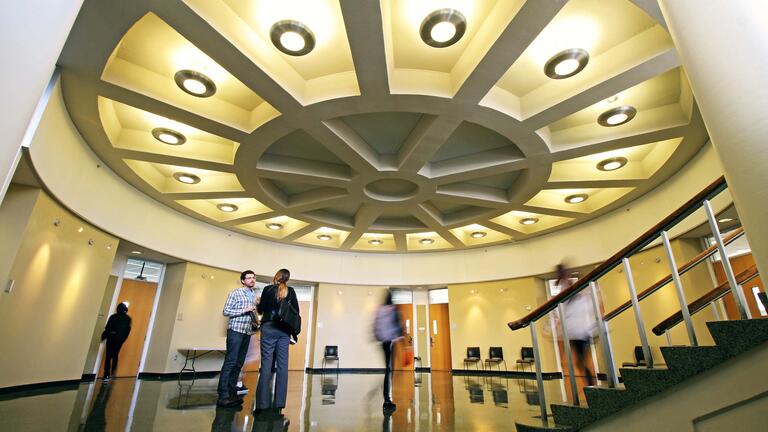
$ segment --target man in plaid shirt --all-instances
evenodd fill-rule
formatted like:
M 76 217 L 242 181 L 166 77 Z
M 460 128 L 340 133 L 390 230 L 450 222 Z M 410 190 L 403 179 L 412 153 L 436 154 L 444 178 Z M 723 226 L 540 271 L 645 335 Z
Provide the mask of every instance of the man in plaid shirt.
M 237 380 L 244 363 L 248 349 L 251 336 L 254 332 L 252 324 L 252 316 L 251 312 L 255 310 L 259 300 L 254 291 L 256 281 L 254 272 L 250 270 L 242 272 L 240 278 L 242 286 L 230 292 L 223 310 L 223 315 L 229 317 L 226 342 L 226 354 L 222 367 L 218 385 L 218 398 L 217 405 L 223 407 L 234 407 L 240 405 L 243 401 L 236 393 Z

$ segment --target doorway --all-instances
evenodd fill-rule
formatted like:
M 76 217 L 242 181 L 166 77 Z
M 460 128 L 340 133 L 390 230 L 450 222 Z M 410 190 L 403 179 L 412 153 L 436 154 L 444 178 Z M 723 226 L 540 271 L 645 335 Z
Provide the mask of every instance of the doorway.
M 132 320 L 130 334 L 120 350 L 117 370 L 112 372 L 114 377 L 133 377 L 137 376 L 142 355 L 148 327 L 151 317 L 158 284 L 154 282 L 149 282 L 140 280 L 124 279 L 120 288 L 116 304 L 123 303 L 128 304 L 128 314 Z M 98 374 L 103 373 L 105 356 L 101 359 L 101 364 Z
M 450 323 L 448 297 L 448 289 L 442 289 L 430 290 L 429 295 L 429 322 L 428 327 L 430 346 L 431 369 L 434 371 L 448 371 L 452 370 L 451 344 L 450 335 Z

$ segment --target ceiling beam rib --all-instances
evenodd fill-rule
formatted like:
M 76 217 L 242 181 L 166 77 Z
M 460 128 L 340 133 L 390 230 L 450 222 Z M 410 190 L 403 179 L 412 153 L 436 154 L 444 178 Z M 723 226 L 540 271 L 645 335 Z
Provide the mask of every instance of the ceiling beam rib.
M 321 225 L 312 223 L 309 224 L 287 235 L 280 240 L 288 242 L 294 241 L 321 228 Z
M 357 211 L 354 217 L 354 227 L 340 247 L 342 249 L 350 249 L 370 227 L 382 213 L 383 209 L 382 207 L 364 203 Z
M 234 127 L 220 123 L 203 116 L 190 112 L 171 104 L 105 81 L 99 81 L 97 93 L 101 96 L 126 104 L 139 109 L 183 123 L 212 134 L 238 142 L 245 142 L 248 138 L 248 134 Z
M 213 199 L 246 198 L 250 197 L 248 192 L 244 191 L 229 191 L 225 192 L 192 192 L 164 193 L 160 195 L 164 198 L 162 199 L 177 200 L 187 200 L 204 199 L 208 200 Z
M 525 2 L 468 77 L 464 81 L 456 94 L 455 99 L 475 104 L 479 102 L 502 77 L 532 42 L 550 22 L 567 2 L 566 0 L 539 0 Z
M 282 213 L 275 211 L 267 211 L 269 212 L 262 213 L 255 215 L 251 215 L 223 222 L 224 225 L 229 226 L 235 226 L 253 222 L 256 222 L 273 218 L 284 215 Z
M 444 116 L 423 115 L 404 142 L 397 154 L 398 164 L 398 170 L 402 172 L 410 172 L 415 173 L 420 171 L 440 148 L 444 145 L 456 129 L 461 124 L 461 120 Z
M 127 159 L 144 161 L 154 163 L 187 167 L 227 173 L 235 173 L 235 167 L 230 164 L 209 161 L 178 156 L 154 153 L 125 149 L 115 149 L 118 156 L 122 159 Z
M 676 125 L 670 127 L 648 132 L 582 145 L 555 151 L 551 154 L 552 162 L 571 159 L 608 151 L 632 147 L 666 140 L 674 138 L 681 138 L 687 135 L 689 131 L 690 125 Z
M 407 243 L 407 236 L 405 232 L 397 231 L 393 233 L 396 250 L 399 252 L 408 252 Z
M 325 199 L 315 200 L 309 200 L 302 203 L 296 203 L 290 206 L 286 206 L 286 211 L 292 214 L 297 214 L 330 207 L 341 204 L 347 204 L 349 201 L 349 196 L 345 194 L 333 197 L 329 197 Z
M 487 220 L 489 221 L 484 221 L 479 224 L 493 230 L 504 234 L 510 236 L 513 240 L 517 240 L 525 236 L 525 233 L 518 231 L 501 224 Z
M 156 13 L 184 37 L 253 91 L 270 105 L 283 114 L 296 112 L 304 108 L 300 102 L 242 52 L 183 1 L 155 2 L 153 8 Z
M 509 206 L 509 202 L 507 199 L 507 194 L 505 190 L 481 185 L 477 185 L 464 183 L 438 187 L 434 198 L 454 202 L 491 208 L 504 208 Z
M 363 172 L 379 169 L 379 156 L 377 152 L 345 122 L 340 119 L 331 119 L 323 122 L 319 125 L 306 129 L 309 134 L 348 165 L 359 172 Z
M 531 164 L 515 150 L 502 148 L 487 151 L 466 156 L 433 163 L 430 164 L 428 169 L 429 177 L 439 185 L 472 180 L 525 169 Z
M 562 181 L 551 181 L 544 185 L 541 189 L 558 189 L 601 188 L 608 188 L 637 187 L 647 183 L 648 179 L 621 179 L 599 180 L 584 180 Z
M 451 244 L 454 248 L 462 248 L 465 246 L 456 236 L 443 226 L 442 216 L 437 209 L 424 203 L 425 204 L 418 204 L 412 207 L 412 214 L 422 222 L 429 229 L 435 232 Z
M 279 155 L 264 154 L 259 160 L 256 165 L 255 173 L 261 177 L 279 180 L 283 180 L 316 185 L 344 188 L 350 186 L 351 176 L 348 167 L 330 163 Z
M 680 60 L 674 47 L 669 49 L 629 69 L 543 110 L 525 119 L 523 123 L 533 130 L 537 130 L 578 111 L 610 97 L 672 69 L 680 65 Z
M 385 49 L 383 24 L 379 0 L 341 0 L 341 10 L 353 60 L 359 88 L 362 95 L 368 97 L 376 97 L 389 95 L 386 54 Z
M 528 205 L 523 205 L 518 208 L 513 209 L 523 212 L 534 213 L 543 215 L 547 215 L 563 217 L 575 219 L 577 218 L 582 219 L 589 214 L 585 213 L 574 212 L 551 208 L 534 206 Z

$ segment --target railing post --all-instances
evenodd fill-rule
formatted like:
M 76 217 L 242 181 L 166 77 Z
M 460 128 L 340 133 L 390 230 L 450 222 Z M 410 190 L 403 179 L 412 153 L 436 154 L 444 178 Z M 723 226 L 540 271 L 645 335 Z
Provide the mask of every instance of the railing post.
M 579 396 L 574 369 L 570 344 L 570 340 L 568 334 L 565 311 L 565 307 L 564 303 L 558 303 L 558 309 L 560 316 L 560 320 L 566 361 L 573 398 L 574 405 L 579 406 Z
M 668 346 L 672 346 L 673 345 L 670 332 L 669 333 L 669 329 L 668 329 L 664 331 Z
M 709 200 L 704 200 L 702 204 L 706 212 L 712 233 L 716 243 L 726 277 L 728 281 L 737 306 L 740 314 L 741 319 L 752 319 L 742 290 L 736 281 L 735 276 L 728 257 L 725 248 L 717 223 L 716 219 Z
M 716 321 L 720 321 L 721 320 L 719 312 L 716 304 L 717 300 L 710 302 L 710 304 L 714 317 Z
M 609 387 L 614 388 L 618 386 L 618 380 L 613 359 L 612 349 L 608 337 L 607 325 L 601 314 L 598 300 L 596 283 L 593 280 L 590 285 L 593 308 L 598 329 L 599 335 L 606 364 L 606 370 L 609 382 Z
M 686 328 L 691 346 L 698 346 L 698 343 L 692 323 L 690 314 L 677 267 L 667 231 L 663 230 L 661 234 L 670 269 L 671 275 L 676 291 L 681 310 L 682 315 Z
M 542 421 L 546 424 L 547 420 L 547 410 L 544 390 L 541 364 L 536 327 L 536 321 L 531 321 L 530 325 L 533 349 L 534 353 L 534 362 L 536 371 L 536 375 L 541 414 Z
M 653 364 L 644 324 L 640 310 L 630 265 L 628 258 L 623 258 L 622 261 L 629 289 L 633 309 L 645 360 L 648 368 L 652 368 Z

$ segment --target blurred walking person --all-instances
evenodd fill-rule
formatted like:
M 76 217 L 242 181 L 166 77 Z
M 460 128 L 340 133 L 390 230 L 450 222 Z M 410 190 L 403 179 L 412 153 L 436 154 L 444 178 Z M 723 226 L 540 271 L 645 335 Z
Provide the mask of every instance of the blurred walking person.
M 101 337 L 102 341 L 106 340 L 106 349 L 103 378 L 104 382 L 108 382 L 113 374 L 117 372 L 118 359 L 119 353 L 123 344 L 130 334 L 132 318 L 127 314 L 128 308 L 125 303 L 120 303 L 116 309 L 116 313 L 110 316 Z
M 381 343 L 385 364 L 385 370 L 383 394 L 384 398 L 383 409 L 386 413 L 396 410 L 396 404 L 393 403 L 391 395 L 392 391 L 392 353 L 393 343 L 402 338 L 404 333 L 402 328 L 400 315 L 393 303 L 392 294 L 388 289 L 383 304 L 377 308 L 374 324 L 374 337 Z

